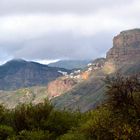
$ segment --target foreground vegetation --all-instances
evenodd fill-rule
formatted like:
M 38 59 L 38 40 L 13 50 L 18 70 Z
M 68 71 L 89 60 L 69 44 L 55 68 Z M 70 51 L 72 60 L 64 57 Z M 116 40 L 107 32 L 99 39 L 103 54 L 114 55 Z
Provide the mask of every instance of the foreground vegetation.
M 91 111 L 84 113 L 63 110 L 56 110 L 47 100 L 43 103 L 36 105 L 28 104 L 30 105 L 18 105 L 15 109 L 11 110 L 6 109 L 1 104 L 0 109 L 0 140 L 114 140 L 112 139 L 121 140 L 140 140 L 140 82 L 138 76 L 132 77 L 125 77 L 118 75 L 115 77 L 106 79 L 106 86 L 107 88 L 106 93 L 108 97 L 104 104 Z

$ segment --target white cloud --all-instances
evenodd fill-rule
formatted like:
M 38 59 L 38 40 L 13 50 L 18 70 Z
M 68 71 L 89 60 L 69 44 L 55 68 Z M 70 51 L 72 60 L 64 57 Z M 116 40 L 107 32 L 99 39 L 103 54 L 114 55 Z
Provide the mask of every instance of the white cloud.
M 54 60 L 34 60 L 34 61 L 39 63 L 42 64 L 49 65 L 47 64 L 58 62 L 60 60 L 58 59 Z
M 130 3 L 130 4 L 134 1 L 138 1 L 136 0 L 118 0 L 114 2 L 115 1 L 109 0 L 21 0 L 23 1 L 17 0 L 1 0 L 0 3 L 0 14 L 4 15 L 9 14 L 19 14 L 38 13 L 58 13 L 74 13 L 79 14 L 92 13 L 100 10 L 105 7 L 105 8 L 116 7 L 116 6 L 119 7 L 122 5 L 126 5 Z
M 0 40 L 5 41 L 13 40 L 12 41 L 26 40 L 42 36 L 46 34 L 48 34 L 52 32 L 68 32 L 68 31 L 73 33 L 76 35 L 83 35 L 87 36 L 88 35 L 92 35 L 102 31 L 109 30 L 113 30 L 114 28 L 118 29 L 122 28 L 129 27 L 129 23 L 124 21 L 120 19 L 116 19 L 103 13 L 98 13 L 100 14 L 92 15 L 82 15 L 84 16 L 78 15 L 51 15 L 39 15 L 17 16 L 1 17 L 0 20 L 0 32 L 1 32 L 0 36 Z

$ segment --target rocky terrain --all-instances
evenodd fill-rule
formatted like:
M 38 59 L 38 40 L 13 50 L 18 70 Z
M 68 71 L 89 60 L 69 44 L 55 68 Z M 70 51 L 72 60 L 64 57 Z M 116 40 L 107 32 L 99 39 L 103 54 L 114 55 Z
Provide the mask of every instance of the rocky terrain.
M 57 97 L 67 92 L 73 88 L 77 83 L 77 81 L 75 79 L 71 78 L 70 78 L 63 77 L 59 78 L 56 80 L 49 83 L 47 87 L 47 91 L 50 99 Z

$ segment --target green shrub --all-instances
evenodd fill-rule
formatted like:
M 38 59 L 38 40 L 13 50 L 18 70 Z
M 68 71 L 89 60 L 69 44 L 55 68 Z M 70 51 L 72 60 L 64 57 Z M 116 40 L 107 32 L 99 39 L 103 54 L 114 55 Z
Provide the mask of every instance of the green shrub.
M 58 140 L 86 140 L 88 139 L 84 136 L 85 135 L 77 132 L 70 132 L 72 133 L 68 133 L 64 135 L 57 139 Z
M 108 139 L 113 137 L 113 133 L 111 132 L 112 124 L 112 116 L 111 111 L 107 110 L 109 109 L 103 108 L 99 108 L 101 109 L 98 109 L 94 111 L 92 111 L 87 114 L 88 118 L 87 116 L 87 120 L 82 126 L 81 124 L 80 132 L 84 134 L 85 134 L 85 136 L 89 139 L 99 139 L 99 140 L 101 139 L 108 140 Z
M 24 130 L 20 132 L 18 136 L 15 137 L 15 140 L 51 140 L 51 133 L 50 135 L 48 131 L 37 130 L 39 131 L 28 131 Z
M 64 111 L 54 110 L 49 117 L 49 119 L 45 122 L 44 123 L 44 129 L 46 129 L 50 131 L 50 132 L 54 132 L 57 136 L 65 134 L 66 132 L 70 130 L 74 127 L 77 127 L 81 118 L 81 116 L 79 112 L 74 112 Z
M 42 125 L 42 122 L 43 124 L 44 120 L 47 120 L 50 114 L 53 109 L 53 106 L 47 101 L 43 102 L 45 103 L 41 103 L 37 105 L 28 104 L 30 105 L 24 105 L 24 104 L 17 107 L 16 108 L 14 111 L 14 118 L 13 120 L 14 126 L 17 132 L 24 130 L 41 129 Z
M 13 128 L 5 125 L 0 125 L 0 140 L 6 140 L 14 135 L 14 131 Z

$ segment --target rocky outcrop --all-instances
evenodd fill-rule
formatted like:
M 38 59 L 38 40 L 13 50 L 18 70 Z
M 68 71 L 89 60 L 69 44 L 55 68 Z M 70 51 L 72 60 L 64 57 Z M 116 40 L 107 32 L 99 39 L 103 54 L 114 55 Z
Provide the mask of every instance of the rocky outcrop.
M 108 62 L 112 62 L 117 66 L 115 67 L 119 67 L 126 64 L 134 64 L 135 62 L 140 60 L 140 29 L 132 29 L 134 30 L 129 30 L 121 32 L 120 34 L 115 37 L 114 36 L 113 42 L 113 46 L 109 51 L 107 54 L 107 60 Z
M 69 91 L 70 90 L 77 84 L 76 80 L 70 78 L 60 77 L 62 78 L 58 78 L 58 79 L 54 81 L 49 83 L 48 86 L 47 91 L 50 99 L 61 95 L 62 94 Z

